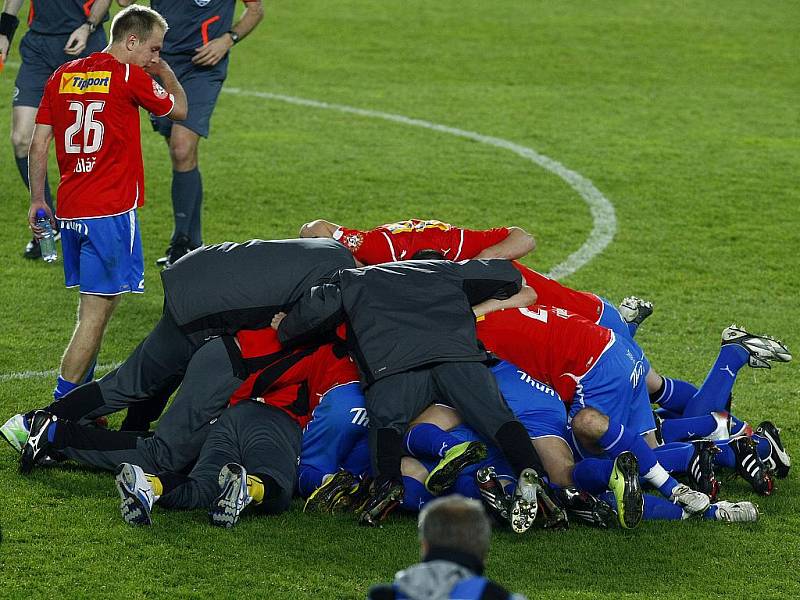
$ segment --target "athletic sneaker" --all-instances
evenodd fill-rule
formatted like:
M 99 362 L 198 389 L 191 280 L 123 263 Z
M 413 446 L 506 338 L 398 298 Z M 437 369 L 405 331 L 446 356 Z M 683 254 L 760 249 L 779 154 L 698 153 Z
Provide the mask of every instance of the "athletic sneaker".
M 29 474 L 31 471 L 46 455 L 50 446 L 48 438 L 48 429 L 51 424 L 57 421 L 56 416 L 42 410 L 36 410 L 31 417 L 30 433 L 22 449 L 19 469 L 21 474 Z
M 17 452 L 21 452 L 29 436 L 29 431 L 25 423 L 24 415 L 20 414 L 16 414 L 6 421 L 0 428 L 0 434 Z
M 363 476 L 357 479 L 357 483 L 354 489 L 350 493 L 341 495 L 339 498 L 332 502 L 329 508 L 331 514 L 350 512 L 354 511 L 359 507 L 363 506 L 369 496 L 372 478 L 368 476 Z
M 628 323 L 634 323 L 639 325 L 653 313 L 653 306 L 651 302 L 643 300 L 635 296 L 631 296 L 623 299 L 618 309 L 624 320 Z
M 356 509 L 360 524 L 374 527 L 379 525 L 401 502 L 404 492 L 404 487 L 401 481 L 385 476 L 380 476 L 371 483 L 369 495 L 363 504 Z
M 540 478 L 534 469 L 526 468 L 521 472 L 509 506 L 509 519 L 512 530 L 516 533 L 524 533 L 531 527 L 536 517 L 538 509 L 538 498 L 540 486 Z
M 499 479 L 493 466 L 480 468 L 476 473 L 476 482 L 480 493 L 481 499 L 487 511 L 498 523 L 505 524 L 510 524 L 509 519 L 509 513 L 511 498 L 505 491 L 502 484 Z
M 156 265 L 166 269 L 192 250 L 189 237 L 185 235 L 179 235 L 175 240 L 170 243 L 165 252 L 165 256 L 161 257 L 156 260 Z
M 591 526 L 606 528 L 612 527 L 617 524 L 618 520 L 617 514 L 609 504 L 582 490 L 571 486 L 557 489 L 554 494 L 557 501 L 566 511 L 568 516 Z
M 624 528 L 631 529 L 636 527 L 642 520 L 644 508 L 644 499 L 639 476 L 638 460 L 632 452 L 624 451 L 615 458 L 609 483 L 609 488 L 614 495 L 617 505 L 617 517 L 620 525 Z
M 684 484 L 680 484 L 672 490 L 670 498 L 671 502 L 682 507 L 684 511 L 690 515 L 702 514 L 707 510 L 711 503 L 708 495 L 692 489 L 688 486 Z
M 462 470 L 485 459 L 487 455 L 487 448 L 481 441 L 470 441 L 458 444 L 450 448 L 436 466 L 432 469 L 425 482 L 425 486 L 433 495 L 440 495 L 452 487 Z
M 791 460 L 782 443 L 780 436 L 780 430 L 771 421 L 763 421 L 757 427 L 754 433 L 768 440 L 771 447 L 771 452 L 769 457 L 763 461 L 769 469 L 774 472 L 777 477 L 782 479 L 787 477 L 791 466 Z
M 722 334 L 722 346 L 730 344 L 737 344 L 746 350 L 749 355 L 749 365 L 754 368 L 772 368 L 768 361 L 787 362 L 791 361 L 792 356 L 788 349 L 783 343 L 768 336 L 753 335 L 734 324 L 725 329 Z
M 687 473 L 691 483 L 691 487 L 707 495 L 712 502 L 716 499 L 720 488 L 720 484 L 716 477 L 714 470 L 714 456 L 721 451 L 712 441 L 699 441 L 694 443 L 694 454 L 690 460 Z
M 711 505 L 717 508 L 715 515 L 716 520 L 732 523 L 733 522 L 757 522 L 761 514 L 757 505 L 747 501 L 733 503 L 728 501 L 720 501 Z
M 247 474 L 244 467 L 236 463 L 229 463 L 221 468 L 218 480 L 221 491 L 220 495 L 212 502 L 209 511 L 209 517 L 212 525 L 225 528 L 231 528 L 236 525 L 244 508 L 248 506 L 252 500 L 247 487 Z
M 343 496 L 351 494 L 359 486 L 359 480 L 352 474 L 345 470 L 340 470 L 330 477 L 318 488 L 310 495 L 304 505 L 303 512 L 331 512 L 331 507 L 337 503 Z
M 115 483 L 121 499 L 120 510 L 123 520 L 130 525 L 144 525 L 148 526 L 152 524 L 151 515 L 152 508 L 157 498 L 151 485 L 144 472 L 139 466 L 128 463 L 122 463 L 118 468 L 115 478 Z
M 736 465 L 736 473 L 746 480 L 758 494 L 765 496 L 771 495 L 774 489 L 774 481 L 766 466 L 758 454 L 757 449 L 757 443 L 750 438 L 744 437 L 740 437 L 734 439 L 729 442 L 731 448 L 734 453 Z

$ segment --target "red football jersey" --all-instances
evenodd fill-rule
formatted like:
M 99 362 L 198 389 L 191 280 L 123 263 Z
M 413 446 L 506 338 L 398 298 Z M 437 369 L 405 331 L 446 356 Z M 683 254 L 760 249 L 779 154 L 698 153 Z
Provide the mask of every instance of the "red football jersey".
M 346 353 L 337 351 L 331 343 L 315 348 L 298 349 L 290 352 L 285 351 L 273 362 L 249 376 L 231 397 L 230 404 L 234 405 L 242 400 L 252 398 L 279 408 L 285 412 L 302 427 L 306 425 L 324 393 L 336 385 L 359 381 L 357 367 Z M 264 333 L 264 343 L 262 347 L 270 347 L 275 333 L 272 329 L 257 330 Z M 248 345 L 251 349 L 260 344 L 255 340 L 259 332 L 251 331 L 248 335 Z
M 497 356 L 514 364 L 534 378 L 553 387 L 565 403 L 570 404 L 573 398 L 577 383 L 592 367 L 614 340 L 613 332 L 561 308 L 534 305 L 527 308 L 503 310 L 491 313 L 477 321 L 477 335 L 486 348 Z
M 600 298 L 592 293 L 574 290 L 561 284 L 554 280 L 516 261 L 513 261 L 515 266 L 522 274 L 526 284 L 537 293 L 536 305 L 540 305 L 564 308 L 568 311 L 596 323 L 600 320 L 604 306 Z
M 142 107 L 155 115 L 164 116 L 172 110 L 175 100 L 140 67 L 121 63 L 109 53 L 94 53 L 87 57 L 69 62 L 59 68 L 48 80 L 36 119 L 37 124 L 52 125 L 61 177 L 57 197 L 57 218 L 70 219 L 110 216 L 124 213 L 142 205 L 144 201 L 144 180 L 138 107 Z
M 419 250 L 432 249 L 442 253 L 446 259 L 455 261 L 473 258 L 485 249 L 498 243 L 509 235 L 508 228 L 495 228 L 487 230 L 472 230 L 459 228 L 436 220 L 422 220 L 413 219 L 395 223 L 382 225 L 371 230 L 363 231 L 341 227 L 335 232 L 333 237 L 349 249 L 357 260 L 366 265 L 409 260 Z

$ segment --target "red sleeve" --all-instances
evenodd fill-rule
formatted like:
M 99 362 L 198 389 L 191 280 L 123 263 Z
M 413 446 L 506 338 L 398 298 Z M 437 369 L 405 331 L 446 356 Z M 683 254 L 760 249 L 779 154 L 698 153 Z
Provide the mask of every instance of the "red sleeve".
M 394 248 L 388 234 L 379 228 L 367 231 L 363 231 L 341 227 L 334 234 L 334 238 L 347 248 L 357 260 L 366 265 L 371 265 L 399 260 L 395 255 Z
M 478 230 L 460 229 L 460 248 L 457 255 L 451 259 L 457 261 L 461 260 L 472 259 L 486 249 L 504 240 L 509 234 L 509 230 L 504 227 L 485 230 Z
M 157 116 L 165 116 L 170 113 L 174 105 L 174 96 L 169 93 L 140 67 L 132 64 L 126 66 L 126 80 L 129 91 L 135 103 L 144 108 L 149 112 Z
M 60 74 L 54 73 L 48 81 L 45 87 L 44 93 L 37 112 L 36 119 L 36 124 L 53 125 L 53 118 L 51 106 L 51 100 L 52 90 L 54 85 L 53 82 L 57 75 L 60 77 Z

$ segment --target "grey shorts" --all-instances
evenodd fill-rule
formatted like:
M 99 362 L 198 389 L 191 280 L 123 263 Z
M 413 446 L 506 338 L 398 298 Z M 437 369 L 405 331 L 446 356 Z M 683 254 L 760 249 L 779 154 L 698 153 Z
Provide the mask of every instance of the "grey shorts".
M 103 50 L 107 44 L 106 32 L 99 27 L 88 39 L 86 48 L 80 56 L 72 56 L 65 53 L 64 49 L 70 34 L 58 35 L 46 35 L 30 31 L 25 34 L 20 43 L 19 49 L 21 60 L 21 65 L 16 78 L 12 105 L 38 107 L 42 98 L 45 85 L 53 72 L 66 62 Z
M 227 56 L 213 67 L 199 67 L 192 64 L 190 55 L 162 55 L 162 58 L 168 63 L 175 73 L 187 96 L 188 106 L 188 118 L 178 123 L 203 137 L 208 137 L 210 130 L 210 122 L 218 97 L 227 74 L 228 58 Z M 155 131 L 166 137 L 170 136 L 173 123 L 168 117 L 156 117 L 151 115 L 150 119 Z

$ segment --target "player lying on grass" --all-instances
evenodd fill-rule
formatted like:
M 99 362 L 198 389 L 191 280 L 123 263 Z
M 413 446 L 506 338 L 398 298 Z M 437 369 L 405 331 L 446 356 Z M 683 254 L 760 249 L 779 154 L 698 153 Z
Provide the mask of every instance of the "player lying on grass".
M 252 374 L 231 399 L 231 406 L 210 426 L 208 436 L 191 471 L 186 475 L 166 469 L 148 469 L 138 464 L 123 463 L 118 470 L 116 481 L 121 498 L 121 513 L 124 520 L 133 525 L 149 525 L 152 521 L 151 513 L 155 502 L 164 508 L 187 509 L 208 509 L 212 525 L 234 527 L 242 512 L 251 503 L 256 511 L 265 514 L 277 514 L 288 509 L 295 486 L 302 428 L 306 425 L 324 390 L 346 383 L 357 377 L 356 371 L 345 350 L 329 343 L 319 347 L 307 349 Z
M 437 494 L 454 492 L 473 497 L 482 497 L 499 520 L 508 524 L 510 495 L 505 489 L 513 491 L 513 477 L 506 475 L 512 471 L 495 447 L 489 445 L 488 456 L 477 462 L 484 454 L 473 451 L 485 443 L 471 428 L 461 425 L 456 412 L 440 405 L 428 409 L 415 421 L 405 439 L 406 450 L 416 458 L 404 457 L 402 465 L 404 488 L 402 506 L 408 510 L 417 510 Z M 304 433 L 298 480 L 300 494 L 307 497 L 306 510 L 333 512 L 359 506 L 369 474 L 369 463 L 366 451 L 366 419 L 363 395 L 356 384 L 335 387 L 324 395 Z M 606 503 L 575 487 L 572 477 L 573 457 L 567 441 L 566 415 L 563 404 L 552 389 L 536 381 L 509 363 L 503 361 L 491 368 L 502 394 L 515 414 L 525 426 L 549 474 L 548 482 L 553 488 L 555 500 L 574 518 L 593 525 L 608 526 L 618 518 Z M 607 459 L 586 464 L 603 472 L 606 482 L 597 493 L 613 488 L 613 505 L 617 505 L 615 495 L 623 501 L 623 512 L 643 511 L 635 459 L 627 453 L 616 463 Z M 677 444 L 658 450 L 668 465 L 682 472 L 696 473 L 697 483 L 712 488 L 715 481 L 710 455 L 711 441 L 701 445 Z M 754 520 L 758 514 L 750 503 L 715 503 L 705 513 L 705 517 L 733 521 Z M 644 500 L 644 519 L 686 517 L 685 513 L 663 498 L 652 496 Z M 550 527 L 561 525 L 556 512 L 549 510 L 546 522 Z
M 435 220 L 424 220 L 412 219 L 384 225 L 368 230 L 360 230 L 343 227 L 322 219 L 318 219 L 305 224 L 300 229 L 300 238 L 333 238 L 353 253 L 355 259 L 363 266 L 411 259 L 420 250 L 433 249 L 448 260 L 485 259 L 491 258 L 518 259 L 535 250 L 535 239 L 523 229 L 514 226 L 479 230 L 465 229 Z
M 369 504 L 361 514 L 361 523 L 373 525 L 383 518 L 403 494 L 401 464 L 403 435 L 410 421 L 433 402 L 445 400 L 457 407 L 467 422 L 500 447 L 520 480 L 514 505 L 515 529 L 525 531 L 534 518 L 529 509 L 534 499 L 534 483 L 543 467 L 523 427 L 504 403 L 488 370 L 483 364 L 487 355 L 476 343 L 473 305 L 484 311 L 488 307 L 517 306 L 531 299 L 530 291 L 522 285 L 522 278 L 510 262 L 499 260 L 473 260 L 456 263 L 445 261 L 408 261 L 354 269 L 343 269 L 326 284 L 315 286 L 293 306 L 287 317 L 278 316 L 273 323 L 283 344 L 290 345 L 332 332 L 341 322 L 346 324 L 347 343 L 358 366 L 366 398 L 372 468 L 376 475 Z
M 644 436 L 656 429 L 643 379 L 650 367 L 643 353 L 626 338 L 559 308 L 534 306 L 527 308 L 491 313 L 477 323 L 478 336 L 487 348 L 500 357 L 512 362 L 537 379 L 553 386 L 570 408 L 570 426 L 575 448 L 581 457 L 604 454 L 613 458 L 623 451 L 631 451 L 637 457 L 642 477 L 689 513 L 702 513 L 708 508 L 709 496 L 679 484 L 664 468 Z M 763 360 L 784 360 L 779 350 L 763 350 L 769 339 L 747 334 L 724 340 L 721 354 L 732 362 L 735 358 L 743 365 L 752 354 Z M 713 378 L 705 383 L 710 388 L 703 393 L 715 393 Z M 576 471 L 575 480 L 582 489 L 591 489 L 581 482 Z M 725 399 L 729 393 L 723 390 Z
M 408 220 L 381 226 L 365 231 L 348 228 L 320 219 L 302 225 L 300 237 L 329 237 L 337 240 L 352 252 L 356 260 L 362 264 L 373 264 L 412 259 L 445 259 L 456 260 L 492 257 L 514 259 L 521 257 L 534 249 L 533 238 L 522 229 L 513 227 L 479 231 L 464 229 L 434 220 Z M 652 304 L 633 296 L 625 298 L 618 309 L 602 297 L 592 293 L 573 290 L 519 263 L 514 263 L 524 276 L 527 285 L 536 291 L 538 304 L 561 307 L 632 339 L 638 327 L 652 312 Z M 647 374 L 646 381 L 651 400 L 663 406 L 685 405 L 698 390 L 689 382 L 660 376 L 652 367 Z

